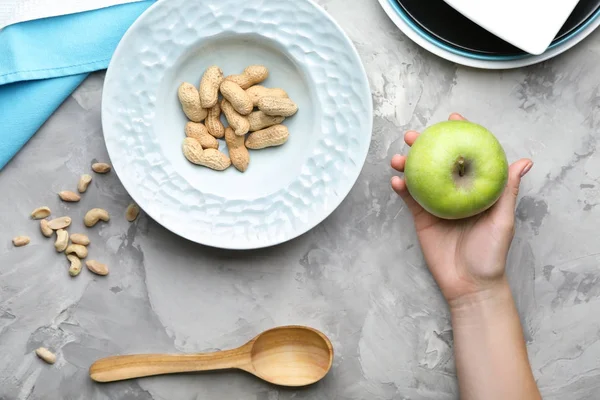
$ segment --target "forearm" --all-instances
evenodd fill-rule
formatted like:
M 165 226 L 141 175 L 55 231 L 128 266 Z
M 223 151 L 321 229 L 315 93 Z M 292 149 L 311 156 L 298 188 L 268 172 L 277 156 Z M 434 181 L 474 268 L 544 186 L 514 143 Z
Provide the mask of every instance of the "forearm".
M 506 400 L 525 400 L 542 399 L 532 374 L 518 314 L 507 282 L 503 281 L 487 291 L 453 301 L 450 305 L 454 336 L 455 355 L 461 396 L 461 400 Z

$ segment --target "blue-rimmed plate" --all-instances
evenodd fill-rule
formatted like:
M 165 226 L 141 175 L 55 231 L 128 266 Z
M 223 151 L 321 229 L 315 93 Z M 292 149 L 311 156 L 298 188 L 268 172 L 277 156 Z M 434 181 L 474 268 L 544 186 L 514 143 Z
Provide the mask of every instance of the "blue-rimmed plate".
M 508 57 L 525 55 L 526 53 L 481 27 L 464 16 L 443 0 L 428 0 L 427 4 L 420 0 L 395 0 L 406 14 L 424 30 L 434 37 L 450 46 L 472 53 Z M 567 20 L 554 39 L 551 45 L 554 45 L 572 33 L 594 16 L 600 7 L 600 0 L 580 0 Z
M 450 45 L 440 40 L 425 30 L 409 17 L 399 5 L 396 0 L 378 0 L 381 6 L 389 17 L 399 28 L 403 33 L 420 46 L 434 54 L 453 62 L 475 68 L 490 69 L 504 69 L 517 68 L 537 63 L 551 58 L 568 50 L 590 35 L 600 24 L 600 11 L 597 11 L 575 30 L 566 35 L 544 53 L 536 56 L 528 55 L 504 56 L 497 56 L 473 53 Z
M 103 94 L 102 117 L 105 141 L 115 170 L 130 195 L 155 220 L 172 231 L 190 240 L 210 246 L 233 249 L 247 249 L 271 246 L 291 239 L 309 230 L 329 215 L 349 193 L 363 166 L 370 144 L 372 125 L 372 103 L 367 77 L 356 50 L 337 24 L 318 6 L 310 0 L 281 1 L 277 0 L 171 0 L 157 2 L 136 21 L 120 42 L 107 72 Z M 227 74 L 240 73 L 248 64 L 264 64 L 271 70 L 265 86 L 284 88 L 299 105 L 299 113 L 284 122 L 290 130 L 290 140 L 281 147 L 251 152 L 249 168 L 244 174 L 232 168 L 221 173 L 191 164 L 184 157 L 181 150 L 186 120 L 177 101 L 177 88 L 183 80 L 197 84 L 204 70 L 215 63 Z

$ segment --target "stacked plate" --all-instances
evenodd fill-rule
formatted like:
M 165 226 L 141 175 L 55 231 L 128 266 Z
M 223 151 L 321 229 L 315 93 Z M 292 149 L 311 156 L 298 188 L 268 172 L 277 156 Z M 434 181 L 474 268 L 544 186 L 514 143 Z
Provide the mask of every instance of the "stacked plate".
M 496 69 L 516 68 L 533 64 L 549 59 L 571 48 L 593 32 L 600 23 L 600 0 L 580 0 L 546 51 L 538 55 L 529 54 L 494 35 L 460 13 L 443 0 L 379 0 L 381 5 L 391 19 L 408 37 L 427 50 L 441 57 L 457 63 L 477 68 Z

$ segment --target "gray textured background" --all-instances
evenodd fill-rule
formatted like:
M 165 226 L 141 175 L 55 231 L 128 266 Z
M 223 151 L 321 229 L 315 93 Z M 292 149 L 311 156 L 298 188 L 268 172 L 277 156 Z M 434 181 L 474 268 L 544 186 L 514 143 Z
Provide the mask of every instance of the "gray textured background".
M 389 187 L 389 159 L 394 153 L 406 151 L 401 136 L 407 128 L 420 128 L 446 118 L 450 111 L 458 111 L 495 131 L 511 160 L 530 156 L 537 163 L 523 182 L 516 237 L 509 258 L 509 276 L 522 318 L 534 373 L 546 399 L 598 399 L 600 388 L 600 259 L 599 218 L 600 152 L 596 152 L 600 119 L 599 77 L 600 73 L 600 31 L 566 54 L 543 64 L 515 71 L 487 72 L 456 66 L 426 53 L 402 35 L 374 1 L 353 2 L 352 8 L 343 0 L 320 0 L 355 42 L 369 75 L 375 106 L 373 141 L 364 171 L 346 201 L 324 223 L 295 241 L 270 249 L 251 252 L 227 252 L 199 246 L 179 238 L 143 215 L 131 225 L 122 216 L 130 199 L 114 173 L 97 177 L 80 204 L 67 205 L 57 200 L 56 191 L 74 189 L 79 175 L 88 170 L 91 160 L 108 160 L 99 123 L 103 73 L 92 74 L 1 173 L 0 244 L 0 399 L 454 399 L 458 398 L 452 351 L 452 333 L 446 306 L 424 264 L 407 210 Z M 87 377 L 87 368 L 97 358 L 121 352 L 193 352 L 235 347 L 267 328 L 290 323 L 311 325 L 331 336 L 336 352 L 334 367 L 325 380 L 305 390 L 278 389 L 241 372 L 159 377 L 106 385 L 93 384 Z M 45 203 L 56 213 L 74 216 L 72 232 L 85 231 L 91 236 L 90 257 L 106 261 L 112 269 L 108 278 L 94 277 L 85 270 L 76 280 L 68 277 L 66 261 L 38 231 L 38 224 L 27 219 L 30 210 Z M 111 222 L 87 231 L 81 224 L 84 211 L 94 206 L 106 207 L 113 216 Z M 49 367 L 31 352 L 42 344 L 57 352 L 58 362 Z M 10 239 L 17 234 L 30 234 L 33 242 L 25 248 L 13 249 Z

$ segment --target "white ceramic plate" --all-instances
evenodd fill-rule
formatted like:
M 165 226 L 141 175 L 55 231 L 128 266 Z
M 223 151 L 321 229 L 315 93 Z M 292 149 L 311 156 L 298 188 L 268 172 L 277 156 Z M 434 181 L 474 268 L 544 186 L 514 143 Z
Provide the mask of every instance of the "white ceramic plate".
M 170 230 L 192 241 L 219 248 L 246 249 L 270 246 L 289 240 L 309 230 L 329 215 L 349 193 L 363 166 L 370 144 L 372 125 L 372 103 L 367 77 L 356 50 L 337 24 L 318 6 L 310 0 L 281 1 L 277 0 L 162 0 L 148 9 L 131 27 L 120 42 L 107 72 L 103 97 L 102 118 L 105 140 L 114 169 L 131 196 L 151 217 Z M 250 168 L 243 174 L 233 168 L 220 172 L 193 165 L 184 158 L 181 148 L 186 120 L 177 100 L 177 88 L 183 80 L 197 84 L 207 66 L 218 64 L 226 74 L 240 73 L 248 64 L 265 64 L 271 71 L 265 86 L 284 88 L 299 105 L 299 113 L 285 121 L 290 131 L 290 140 L 281 147 L 251 152 Z
M 488 60 L 469 57 L 454 53 L 437 45 L 435 39 L 427 36 L 425 33 L 418 31 L 416 26 L 412 26 L 397 13 L 392 6 L 389 0 L 378 0 L 381 6 L 388 16 L 401 31 L 408 37 L 423 48 L 440 57 L 455 63 L 476 68 L 485 69 L 508 69 L 524 67 L 530 65 L 536 64 L 554 57 L 568 50 L 580 42 L 592 33 L 600 24 L 600 18 L 593 19 L 580 29 L 579 33 L 570 39 L 552 48 L 540 55 L 534 56 L 528 56 L 516 59 L 508 60 Z
M 580 0 L 558 0 L 552 1 L 542 0 L 443 0 L 475 23 L 504 40 L 529 53 L 536 55 L 544 53 L 577 4 Z

